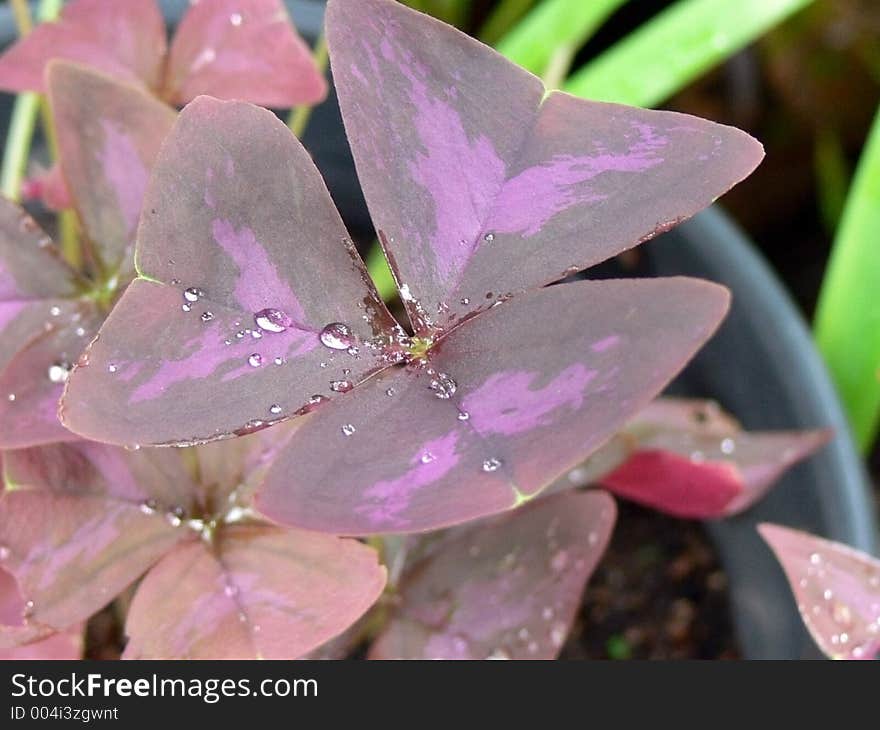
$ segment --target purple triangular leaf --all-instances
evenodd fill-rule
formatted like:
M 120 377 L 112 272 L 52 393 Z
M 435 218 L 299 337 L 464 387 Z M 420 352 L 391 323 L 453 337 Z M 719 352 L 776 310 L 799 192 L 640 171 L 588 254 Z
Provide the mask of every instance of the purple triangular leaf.
M 212 550 L 200 542 L 179 546 L 152 569 L 140 585 L 131 606 L 126 626 L 129 641 L 124 657 L 142 659 L 177 658 L 203 659 L 234 658 L 296 659 L 346 629 L 364 613 L 380 595 L 385 583 L 385 571 L 378 563 L 375 551 L 356 541 L 265 526 L 225 527 Z
M 0 57 L 0 88 L 10 91 L 44 91 L 44 68 L 51 59 L 59 58 L 87 65 L 126 80 L 137 81 L 153 88 L 159 86 L 166 47 L 165 29 L 162 17 L 154 0 L 139 0 L 135 2 L 120 2 L 116 0 L 74 0 L 65 6 L 58 22 L 42 23 Z
M 3 566 L 16 577 L 27 606 L 27 620 L 59 630 L 85 619 L 110 601 L 177 542 L 197 536 L 182 526 L 174 511 L 189 500 L 192 486 L 175 452 L 133 452 L 80 442 L 7 452 L 4 461 L 7 491 L 0 500 L 0 544 L 4 549 Z
M 0 198 L 0 448 L 18 448 L 74 438 L 59 422 L 56 412 L 64 381 L 71 367 L 97 329 L 99 318 L 94 302 L 80 299 L 76 274 L 62 259 L 58 250 L 32 219 L 13 203 Z
M 773 524 L 761 524 L 758 529 L 773 551 L 784 569 L 802 617 L 813 638 L 825 654 L 834 659 L 872 659 L 880 657 L 880 560 L 842 544 L 816 537 L 807 533 Z
M 102 74 L 67 63 L 51 63 L 47 76 L 50 99 L 57 128 L 62 170 L 87 238 L 94 248 L 104 276 L 125 283 L 134 272 L 132 249 L 149 174 L 162 142 L 174 123 L 177 113 L 141 88 L 120 82 Z
M 414 564 L 403 576 L 390 624 L 371 649 L 371 659 L 553 659 L 560 651 L 581 601 L 584 586 L 603 553 L 612 532 L 616 511 L 613 499 L 601 492 L 568 493 L 545 498 L 501 517 L 456 532 L 454 538 L 423 561 Z
M 397 277 L 403 299 L 416 330 L 445 325 L 506 295 L 549 283 L 608 258 L 693 215 L 751 172 L 763 156 L 761 145 L 741 131 L 684 115 L 585 101 L 557 92 L 546 94 L 540 80 L 459 31 L 389 0 L 330 0 L 327 12 L 327 32 L 335 85 L 365 196 Z
M 746 432 L 712 402 L 667 398 L 661 398 L 648 406 L 598 452 L 563 478 L 558 486 L 576 486 L 596 482 L 615 494 L 678 517 L 706 519 L 730 516 L 746 509 L 763 497 L 788 468 L 807 457 L 827 442 L 831 435 L 828 431 L 778 432 Z
M 315 66 L 309 49 L 293 27 L 280 0 L 203 0 L 191 7 L 181 21 L 173 39 L 168 62 L 168 73 L 163 94 L 174 104 L 182 105 L 203 94 L 225 99 L 239 99 L 274 108 L 283 108 L 320 102 L 326 96 L 327 85 Z
M 70 379 L 64 402 L 64 421 L 79 434 L 116 443 L 194 442 L 245 432 L 289 416 L 323 398 L 335 396 L 386 364 L 382 351 L 370 347 L 377 336 L 391 337 L 392 321 L 370 282 L 311 158 L 285 126 L 269 112 L 250 105 L 202 97 L 185 108 L 161 152 L 144 204 L 144 217 L 138 233 L 137 264 L 143 278 L 134 282 L 121 298 L 83 362 Z M 322 339 L 322 331 L 335 324 L 340 329 L 333 341 Z
M 441 339 L 425 366 L 390 370 L 369 380 L 349 396 L 322 407 L 305 421 L 271 468 L 257 497 L 257 507 L 279 523 L 337 534 L 426 531 L 508 509 L 533 496 L 599 446 L 647 404 L 710 335 L 726 311 L 729 296 L 720 286 L 689 279 L 657 279 L 640 281 L 575 282 L 519 296 L 463 324 Z

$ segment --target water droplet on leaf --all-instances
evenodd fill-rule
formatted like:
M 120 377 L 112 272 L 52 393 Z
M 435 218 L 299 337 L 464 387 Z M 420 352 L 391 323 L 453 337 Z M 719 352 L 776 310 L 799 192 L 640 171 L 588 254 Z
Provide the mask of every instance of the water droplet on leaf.
M 263 357 L 258 353 L 254 353 L 249 356 L 248 360 L 248 364 L 252 367 L 258 367 L 262 365 L 263 361 Z
M 292 319 L 285 313 L 279 309 L 271 308 L 267 308 L 255 313 L 254 318 L 255 323 L 263 331 L 274 333 L 279 333 L 284 331 L 290 327 L 292 323 Z
M 435 397 L 442 399 L 449 399 L 457 391 L 457 383 L 452 377 L 445 373 L 439 373 L 430 383 L 428 387 L 434 393 Z
M 58 384 L 66 382 L 72 369 L 71 363 L 60 361 L 49 366 L 47 374 L 50 382 Z M 9 399 L 14 401 L 14 395 Z
M 489 473 L 497 471 L 502 465 L 502 463 L 500 459 L 493 457 L 483 461 L 482 468 L 483 471 Z
M 197 302 L 204 295 L 203 291 L 197 288 L 193 287 L 186 288 L 183 293 L 183 297 L 186 302 L 193 303 Z
M 344 393 L 349 391 L 353 388 L 353 384 L 348 380 L 338 380 L 330 382 L 330 387 L 332 391 L 340 393 Z
M 350 328 L 345 324 L 336 322 L 329 324 L 322 330 L 319 336 L 321 343 L 328 348 L 336 350 L 347 350 L 354 345 L 355 340 Z
M 346 436 L 350 436 L 356 432 L 356 429 L 354 425 L 349 423 L 350 424 L 344 424 L 341 428 L 342 433 Z

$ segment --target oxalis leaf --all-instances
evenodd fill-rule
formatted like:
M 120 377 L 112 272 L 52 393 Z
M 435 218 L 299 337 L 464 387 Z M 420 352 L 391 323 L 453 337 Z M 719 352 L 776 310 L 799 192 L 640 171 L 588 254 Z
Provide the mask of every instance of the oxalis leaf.
M 53 633 L 51 629 L 24 622 L 23 615 L 25 608 L 17 583 L 12 575 L 0 568 L 0 660 L 19 659 L 65 659 L 69 660 L 81 658 L 83 648 L 84 626 L 80 623 L 62 632 Z
M 713 402 L 687 399 L 661 398 L 652 403 L 635 417 L 605 445 L 551 487 L 552 491 L 595 483 L 615 494 L 677 517 L 701 519 L 727 517 L 743 511 L 761 499 L 787 469 L 826 444 L 832 434 L 826 430 L 795 432 L 746 432 Z
M 545 498 L 501 517 L 455 531 L 422 561 L 415 562 L 402 576 L 395 609 L 387 627 L 370 650 L 371 659 L 553 659 L 559 653 L 581 601 L 584 586 L 606 548 L 614 524 L 616 511 L 613 499 L 601 492 L 568 493 Z
M 759 144 L 742 132 L 691 117 L 589 102 L 545 91 L 538 80 L 471 38 L 394 2 L 330 0 L 326 31 L 343 114 L 366 196 L 409 314 L 413 337 L 394 323 L 369 282 L 316 169 L 304 149 L 272 114 L 245 104 L 199 98 L 185 109 L 162 149 L 146 197 L 135 256 L 141 276 L 126 292 L 68 383 L 61 416 L 70 429 L 89 438 L 116 443 L 191 443 L 245 433 L 307 411 L 314 411 L 270 471 L 257 502 L 270 518 L 290 525 L 339 534 L 429 530 L 497 512 L 529 498 L 597 447 L 653 398 L 712 332 L 727 308 L 727 293 L 713 284 L 685 279 L 545 285 L 634 245 L 699 210 L 750 172 L 763 155 Z
M 805 624 L 821 650 L 832 659 L 874 659 L 880 655 L 880 561 L 866 554 L 839 543 L 813 536 L 807 533 L 777 525 L 763 524 L 758 530 L 770 546 L 784 569 Z
M 0 448 L 18 448 L 76 438 L 58 422 L 57 409 L 66 376 L 102 322 L 106 305 L 133 277 L 132 245 L 150 166 L 175 117 L 173 110 L 138 89 L 69 64 L 53 63 L 48 73 L 50 101 L 58 124 L 61 162 L 93 261 L 94 277 L 86 278 L 66 265 L 54 244 L 28 215 L 8 200 L 0 200 Z
M 29 641 L 47 631 L 62 630 L 88 617 L 145 573 L 129 610 L 127 658 L 297 658 L 344 630 L 374 602 L 384 587 L 385 573 L 372 549 L 355 541 L 275 527 L 254 521 L 248 498 L 253 485 L 288 429 L 276 429 L 230 444 L 205 446 L 195 452 L 197 479 L 186 469 L 187 456 L 177 450 L 129 450 L 82 442 L 8 452 L 5 475 L 10 489 L 0 501 L 0 548 L 3 568 L 14 576 L 19 587 L 18 616 L 4 617 L 19 644 L 24 630 L 40 632 Z
M 204 93 L 224 98 L 238 98 L 273 107 L 289 107 L 302 103 L 316 103 L 326 96 L 326 83 L 311 60 L 310 52 L 289 21 L 281 0 L 202 0 L 192 6 L 182 18 L 169 50 L 166 46 L 166 31 L 159 8 L 153 0 L 122 2 L 118 0 L 74 0 L 66 5 L 58 22 L 41 24 L 0 56 L 0 88 L 10 91 L 45 91 L 44 70 L 50 59 L 61 58 L 94 68 L 126 81 L 141 84 L 173 105 L 183 104 Z

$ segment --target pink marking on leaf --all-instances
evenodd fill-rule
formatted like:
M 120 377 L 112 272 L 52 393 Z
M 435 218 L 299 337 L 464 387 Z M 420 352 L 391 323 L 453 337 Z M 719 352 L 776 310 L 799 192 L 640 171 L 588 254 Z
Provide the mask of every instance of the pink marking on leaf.
M 304 312 L 297 298 L 291 290 L 290 286 L 283 281 L 274 265 L 269 258 L 265 248 L 257 240 L 252 230 L 246 226 L 242 226 L 238 231 L 230 221 L 223 219 L 216 219 L 212 225 L 212 234 L 215 240 L 233 260 L 239 269 L 239 275 L 234 291 L 236 299 L 246 311 L 257 312 L 267 307 L 275 307 L 285 311 L 296 323 L 302 323 L 304 319 Z
M 102 120 L 101 125 L 104 135 L 104 145 L 98 156 L 117 198 L 117 203 L 130 235 L 134 232 L 139 220 L 143 198 L 149 176 L 149 172 L 142 160 L 134 141 L 111 120 Z
M 579 204 L 600 202 L 608 197 L 608 193 L 597 193 L 585 184 L 608 172 L 642 172 L 663 163 L 663 159 L 655 153 L 664 146 L 665 138 L 652 136 L 643 130 L 648 125 L 633 125 L 640 129 L 641 139 L 624 154 L 603 153 L 593 156 L 558 155 L 548 162 L 524 170 L 506 183 L 497 200 L 487 229 L 500 233 L 518 234 L 526 238 L 537 235 L 550 219 L 571 207 Z
M 620 337 L 617 335 L 612 335 L 598 340 L 591 345 L 591 349 L 593 352 L 602 353 L 615 347 L 620 343 Z
M 358 512 L 367 514 L 375 523 L 384 525 L 397 522 L 398 515 L 407 508 L 414 494 L 420 489 L 440 479 L 450 472 L 460 460 L 456 452 L 456 447 L 459 436 L 458 432 L 454 431 L 442 437 L 425 443 L 413 456 L 409 462 L 410 469 L 397 478 L 378 481 L 364 492 L 365 497 L 379 502 L 374 506 L 362 506 L 357 508 Z
M 481 434 L 496 434 L 511 435 L 550 425 L 553 421 L 552 414 L 562 408 L 576 410 L 582 407 L 586 386 L 597 376 L 597 371 L 589 370 L 579 362 L 568 367 L 543 388 L 531 389 L 531 383 L 542 376 L 539 372 L 505 372 L 494 374 L 463 400 L 463 410 L 470 414 L 474 428 Z

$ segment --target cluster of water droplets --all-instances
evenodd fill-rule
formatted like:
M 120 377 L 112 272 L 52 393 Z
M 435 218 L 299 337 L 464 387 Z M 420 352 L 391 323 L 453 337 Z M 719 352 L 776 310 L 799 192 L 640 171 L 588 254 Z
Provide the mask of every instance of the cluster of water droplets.
M 868 586 L 875 590 L 876 600 L 867 606 L 869 617 L 857 616 L 856 611 L 830 588 L 826 587 L 820 591 L 819 586 L 828 579 L 828 571 L 834 569 L 827 564 L 821 553 L 815 552 L 809 556 L 809 564 L 805 576 L 800 579 L 799 586 L 807 592 L 816 594 L 819 599 L 809 605 L 801 603 L 798 607 L 808 626 L 818 623 L 823 615 L 830 617 L 837 630 L 828 637 L 834 653 L 840 656 L 851 656 L 857 659 L 876 657 L 866 657 L 867 651 L 875 651 L 880 658 L 880 575 L 874 575 L 867 578 Z M 867 641 L 864 635 L 856 637 L 856 632 L 861 630 L 862 625 L 868 636 Z

